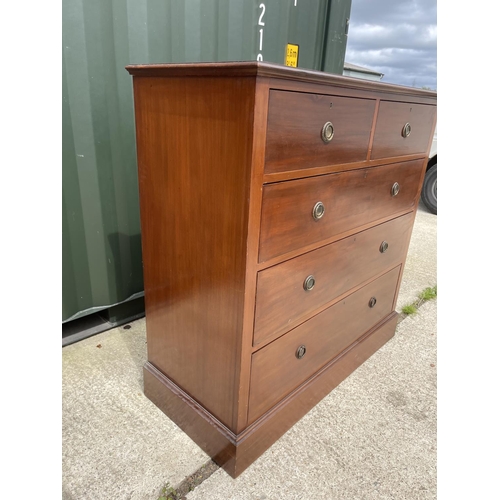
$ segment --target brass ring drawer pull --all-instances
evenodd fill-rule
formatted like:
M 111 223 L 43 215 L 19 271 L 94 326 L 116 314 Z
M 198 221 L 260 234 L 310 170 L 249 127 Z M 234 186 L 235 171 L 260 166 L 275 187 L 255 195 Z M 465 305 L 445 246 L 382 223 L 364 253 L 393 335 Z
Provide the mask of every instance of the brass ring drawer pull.
M 314 206 L 313 208 L 312 215 L 314 219 L 316 221 L 322 218 L 325 212 L 325 208 L 323 203 L 321 202 L 317 202 Z
M 332 123 L 330 122 L 326 122 L 323 127 L 321 133 L 321 137 L 324 143 L 328 143 L 333 139 L 334 135 L 334 128 Z
M 400 186 L 398 182 L 395 182 L 392 187 L 391 190 L 391 194 L 393 197 L 397 196 L 400 190 Z
M 303 287 L 305 291 L 309 291 L 313 289 L 315 285 L 315 279 L 313 275 L 310 275 L 304 280 Z
M 384 240 L 381 244 L 379 249 L 381 253 L 385 253 L 387 250 L 389 246 L 389 244 L 385 241 Z
M 411 133 L 411 125 L 408 123 L 406 123 L 403 127 L 402 132 L 402 136 L 405 138 L 409 137 L 409 136 Z
M 296 356 L 298 359 L 302 359 L 306 352 L 306 348 L 305 345 L 302 345 L 298 347 L 296 352 Z
M 377 301 L 375 297 L 371 297 L 368 304 L 370 308 L 373 308 L 376 304 Z

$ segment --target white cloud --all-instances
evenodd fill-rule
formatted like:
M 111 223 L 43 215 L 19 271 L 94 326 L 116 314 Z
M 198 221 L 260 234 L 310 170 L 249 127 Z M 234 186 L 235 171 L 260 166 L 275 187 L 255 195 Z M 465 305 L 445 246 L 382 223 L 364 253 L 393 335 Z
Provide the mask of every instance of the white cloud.
M 365 0 L 353 0 L 350 23 L 350 28 L 345 61 L 368 67 L 384 73 L 383 81 L 400 84 L 437 88 L 436 74 L 437 40 L 436 0 Z

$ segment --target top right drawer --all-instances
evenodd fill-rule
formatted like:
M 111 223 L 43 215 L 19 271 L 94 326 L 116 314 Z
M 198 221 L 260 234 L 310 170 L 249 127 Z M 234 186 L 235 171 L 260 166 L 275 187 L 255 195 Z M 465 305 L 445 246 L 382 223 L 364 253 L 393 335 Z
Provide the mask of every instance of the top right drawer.
M 372 149 L 371 159 L 378 159 L 422 153 L 426 154 L 433 130 L 436 111 L 436 107 L 430 105 L 385 101 L 381 101 L 379 109 Z

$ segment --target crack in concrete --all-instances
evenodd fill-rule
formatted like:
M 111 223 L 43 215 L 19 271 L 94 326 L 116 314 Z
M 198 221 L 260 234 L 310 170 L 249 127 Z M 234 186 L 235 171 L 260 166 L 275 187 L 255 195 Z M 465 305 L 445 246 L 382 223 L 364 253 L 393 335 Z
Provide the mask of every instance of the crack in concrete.
M 415 312 L 411 314 L 407 314 L 403 312 L 400 312 L 399 315 L 397 323 L 398 325 L 405 319 L 409 316 L 414 316 L 421 306 L 425 303 L 429 301 L 434 300 L 437 298 L 437 294 L 436 297 L 434 297 L 426 299 L 419 298 L 411 304 L 416 308 Z
M 187 500 L 186 494 L 188 494 L 210 477 L 214 472 L 220 468 L 213 460 L 209 460 L 192 474 L 188 476 L 180 483 L 166 496 L 161 495 L 158 500 Z

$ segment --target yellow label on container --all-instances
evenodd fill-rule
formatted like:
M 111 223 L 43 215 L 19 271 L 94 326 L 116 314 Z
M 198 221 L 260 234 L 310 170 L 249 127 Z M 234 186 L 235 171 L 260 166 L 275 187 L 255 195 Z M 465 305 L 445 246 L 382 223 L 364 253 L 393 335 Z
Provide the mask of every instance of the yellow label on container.
M 291 67 L 297 67 L 298 63 L 299 46 L 297 45 L 291 44 L 287 44 L 286 48 L 285 59 L 285 65 Z

